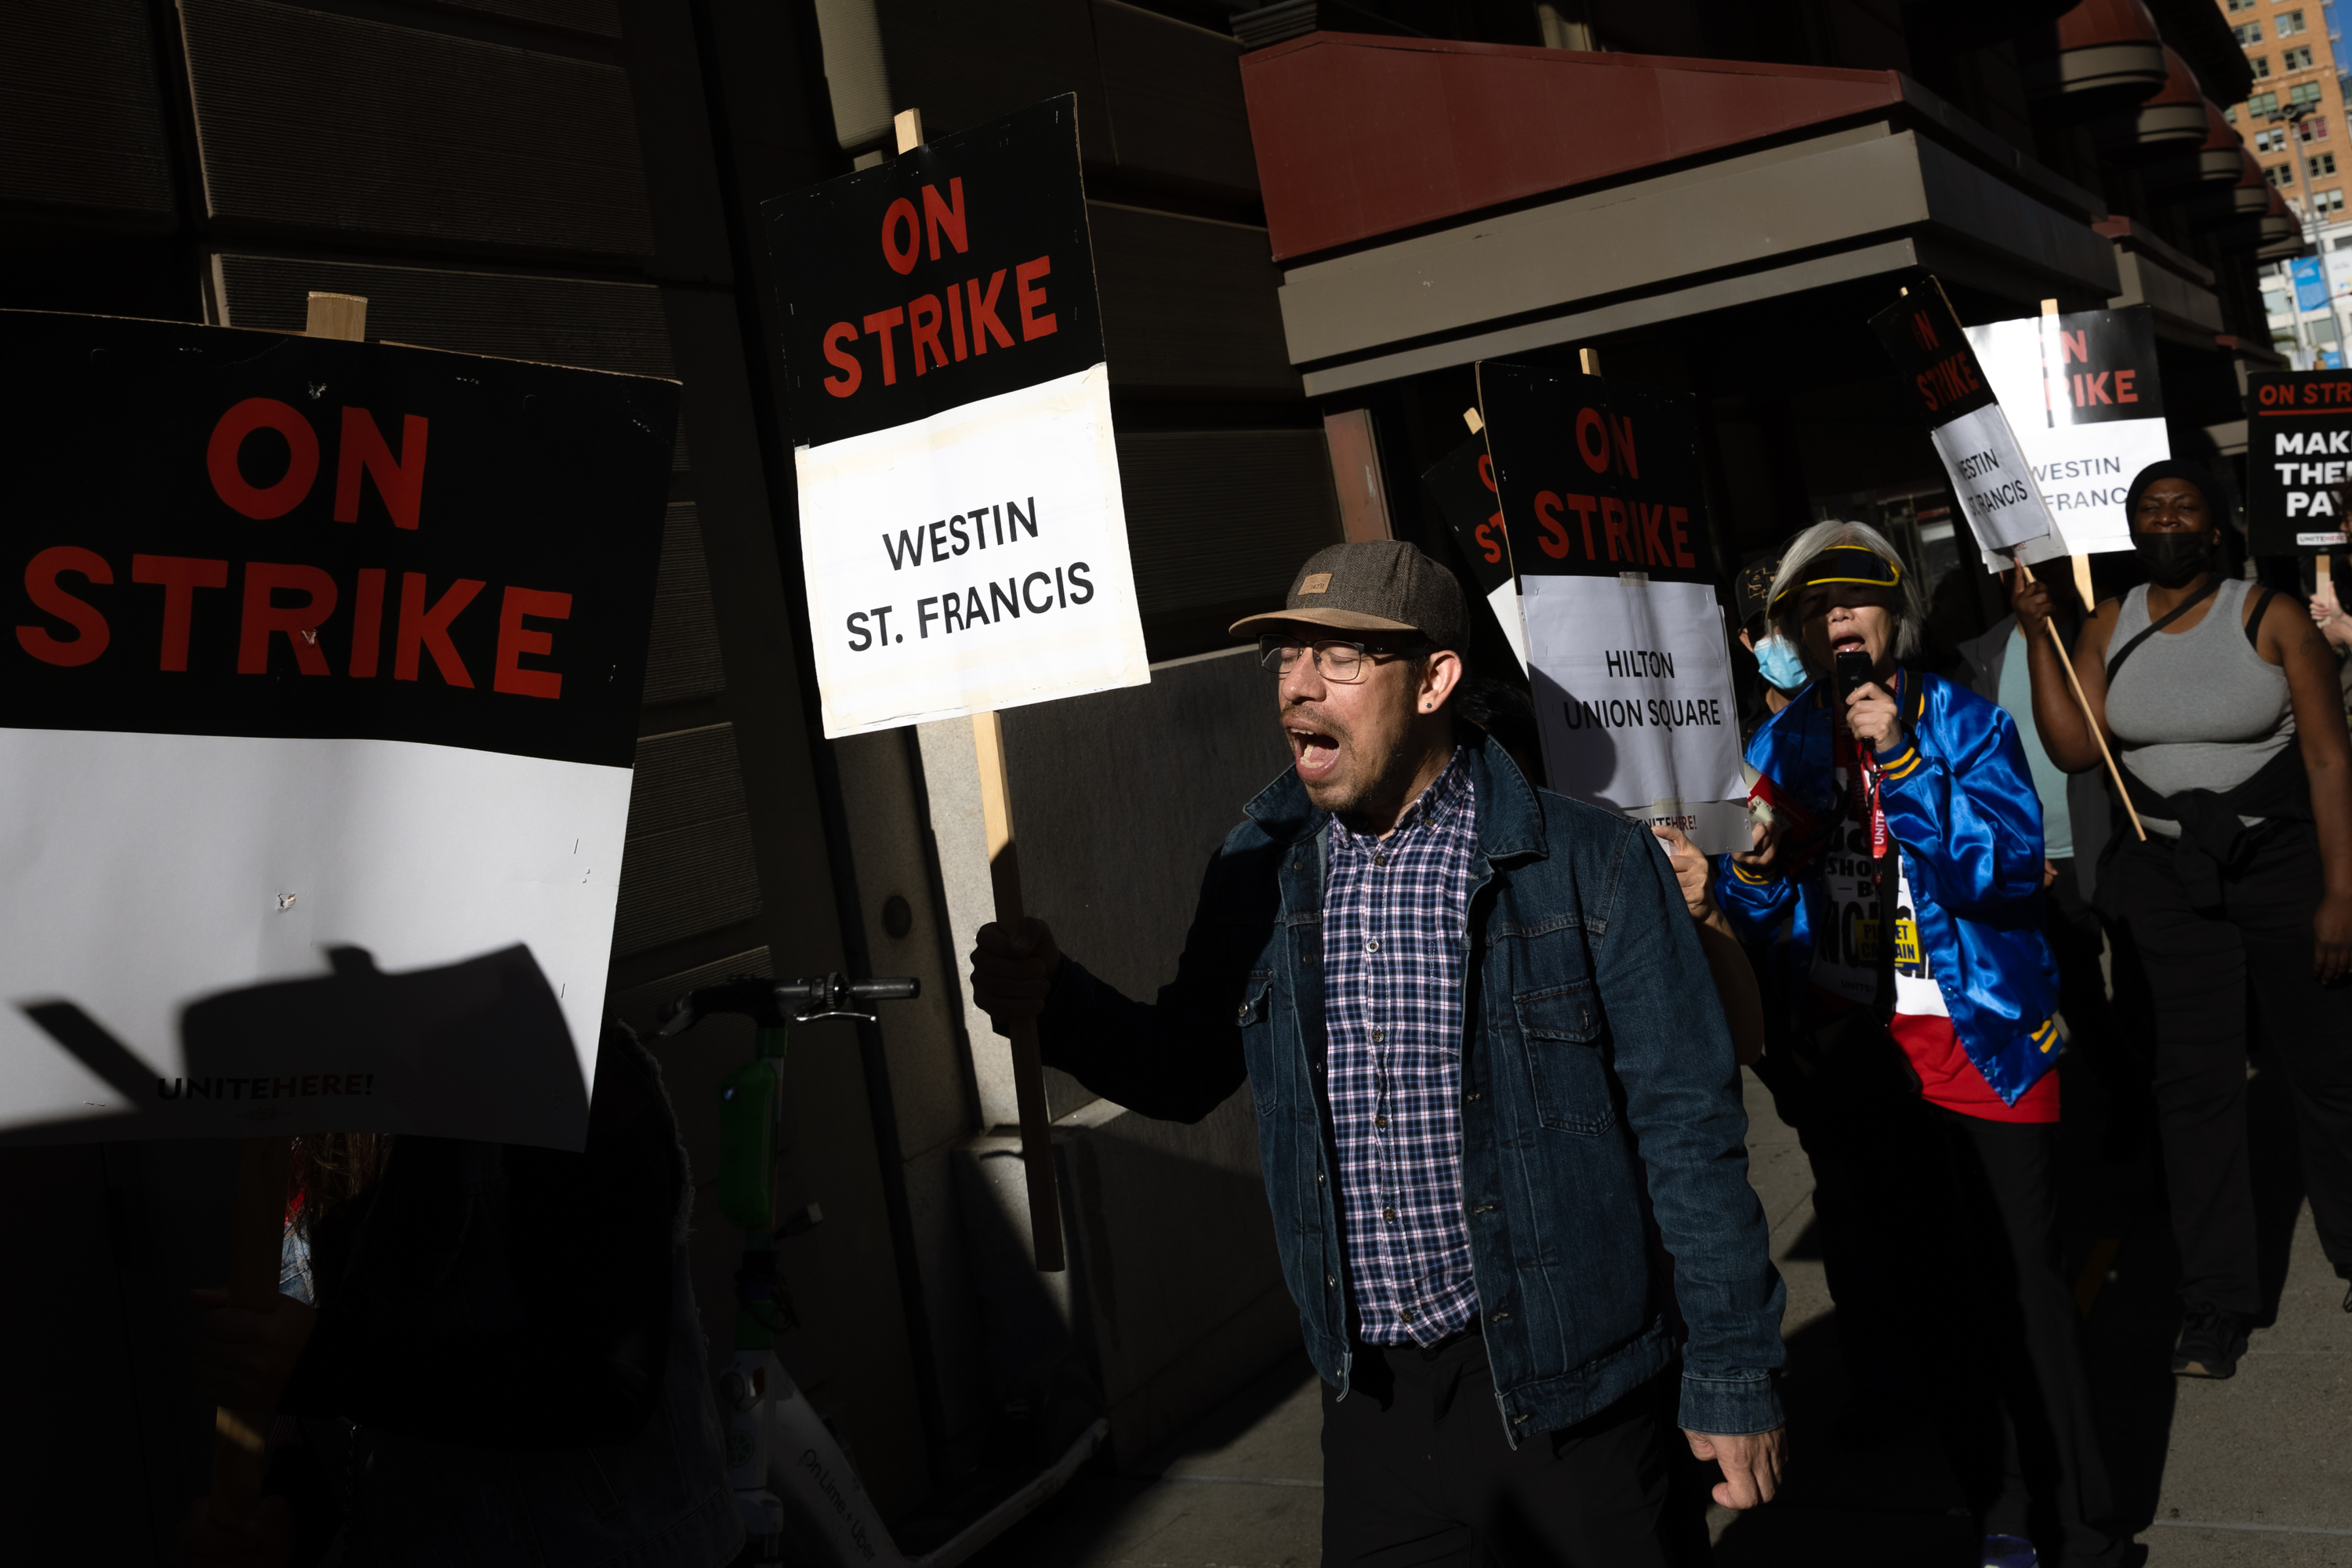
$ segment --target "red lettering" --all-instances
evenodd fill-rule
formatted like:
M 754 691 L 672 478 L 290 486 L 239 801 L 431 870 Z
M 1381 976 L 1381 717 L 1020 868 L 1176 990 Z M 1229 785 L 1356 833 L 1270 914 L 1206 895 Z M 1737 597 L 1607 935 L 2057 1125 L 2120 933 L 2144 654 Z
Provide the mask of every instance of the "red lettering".
M 257 521 L 269 521 L 286 514 L 305 499 L 317 475 L 320 455 L 315 431 L 295 408 L 274 399 L 252 396 L 236 404 L 219 419 L 207 446 L 207 468 L 216 495 L 235 510 Z M 251 486 L 243 477 L 237 458 L 247 437 L 263 427 L 278 431 L 287 440 L 291 456 L 286 475 L 266 489 Z
M 2091 403 L 2096 405 L 2100 404 L 2112 405 L 2114 401 L 2107 389 L 2109 373 L 2101 372 L 2086 376 L 2086 383 Z
M 1533 504 L 1543 535 L 1537 540 L 1539 549 L 1554 559 L 1566 559 L 1570 547 L 1569 538 L 1558 517 L 1561 502 L 1559 496 L 1549 491 L 1542 491 L 1536 497 Z
M 26 652 L 45 663 L 69 668 L 87 664 L 102 655 L 111 637 L 108 623 L 94 606 L 68 594 L 57 581 L 62 573 L 74 572 L 94 584 L 112 584 L 113 579 L 110 565 L 99 554 L 78 546 L 53 546 L 37 552 L 27 564 L 24 578 L 26 592 L 37 608 L 72 627 L 78 635 L 71 640 L 58 639 L 44 627 L 18 626 L 16 637 Z
M 961 305 L 962 290 L 951 283 L 946 289 L 944 294 L 950 323 L 950 334 L 954 358 L 959 363 L 967 357 L 967 342 Z
M 929 350 L 931 367 L 943 367 L 949 362 L 940 339 L 943 318 L 940 302 L 936 295 L 927 294 L 909 301 L 908 328 L 915 374 L 919 376 L 926 373 L 925 350 Z
M 1689 518 L 1686 509 L 1676 506 L 1668 508 L 1666 512 L 1670 535 L 1673 542 L 1675 564 L 1679 568 L 1691 569 L 1696 565 L 1695 555 L 1690 549 L 1685 526 Z
M 1635 501 L 1633 505 L 1642 532 L 1643 558 L 1644 564 L 1664 565 L 1670 558 L 1661 531 L 1664 516 L 1664 505 Z
M 846 321 L 839 321 L 829 328 L 823 338 L 824 357 L 842 374 L 824 379 L 823 384 L 827 393 L 838 398 L 849 397 L 856 391 L 862 379 L 862 364 L 855 355 L 844 352 L 840 344 L 857 336 L 857 329 Z
M 400 680 L 417 680 L 421 650 L 429 650 L 443 681 L 453 687 L 471 689 L 474 684 L 447 634 L 450 626 L 486 584 L 483 581 L 459 579 L 429 608 L 425 607 L 426 577 L 421 573 L 404 573 L 396 634 L 394 678 Z
M 1041 308 L 1047 302 L 1045 289 L 1032 288 L 1032 281 L 1050 274 L 1050 257 L 1042 256 L 1014 268 L 1018 311 L 1024 343 L 1057 331 L 1056 317 L 1050 312 L 1041 312 Z
M 1628 517 L 1622 499 L 1612 496 L 1600 497 L 1600 508 L 1603 521 L 1609 559 L 1613 562 L 1621 559 L 1621 546 L 1623 558 L 1630 561 L 1637 558 L 1631 535 Z
M 2116 401 L 2118 405 L 2135 403 L 2139 400 L 2132 385 L 2137 371 L 2131 369 L 2120 369 L 2115 372 Z
M 307 565 L 249 562 L 246 565 L 237 670 L 242 675 L 268 674 L 270 633 L 284 632 L 294 652 L 298 668 L 305 676 L 328 676 L 331 672 L 323 651 L 318 644 L 317 628 L 333 613 L 339 594 L 333 579 L 322 569 Z M 282 588 L 308 595 L 302 605 L 284 607 L 274 603 L 274 594 Z
M 1562 498 L 1570 510 L 1576 511 L 1580 518 L 1586 560 L 1598 560 L 1592 531 L 1592 517 L 1598 504 L 1592 496 L 1568 494 Z
M 372 477 L 394 526 L 408 530 L 418 528 L 426 452 L 427 419 L 415 415 L 404 416 L 402 456 L 395 460 L 368 409 L 343 408 L 333 521 L 349 523 L 358 520 L 362 471 Z
M 165 589 L 158 669 L 183 673 L 186 670 L 191 631 L 194 591 L 198 588 L 223 588 L 228 581 L 227 561 L 138 554 L 131 559 L 131 581 L 137 584 L 162 586 Z
M 1504 559 L 1504 552 L 1496 531 L 1501 521 L 1498 513 L 1474 530 L 1474 536 L 1481 547 L 1481 552 L 1490 564 L 1500 564 Z
M 881 228 L 881 241 L 885 259 L 893 270 L 902 275 L 909 274 L 919 258 L 921 239 L 920 229 L 912 203 L 903 196 L 892 203 L 886 212 Z M 897 232 L 902 224 L 905 230 L 905 247 L 902 251 L 896 242 Z
M 997 300 L 1006 272 L 1000 268 L 990 279 L 984 298 L 977 278 L 965 284 L 975 354 L 983 354 L 988 351 L 990 338 L 993 337 L 1000 347 L 1013 347 L 1013 341 L 996 312 Z
M 929 258 L 934 261 L 940 259 L 940 239 L 943 232 L 959 254 L 967 251 L 967 227 L 961 177 L 950 178 L 949 201 L 942 204 L 935 186 L 926 185 L 922 190 L 925 227 Z
M 1638 478 L 1638 467 L 1630 417 L 1612 416 L 1609 420 L 1611 445 L 1620 468 L 1628 477 Z
M 2062 353 L 2062 365 L 2074 363 L 2087 363 L 2087 329 L 2072 331 L 2061 331 Z
M 1490 453 L 1482 452 L 1478 455 L 1476 465 L 1477 472 L 1483 486 L 1492 493 L 1499 493 L 1493 475 Z
M 884 384 L 888 386 L 896 384 L 896 374 L 894 347 L 889 332 L 904 321 L 904 312 L 896 307 L 864 317 L 863 324 L 867 333 L 878 336 L 880 340 Z
M 379 672 L 383 604 L 387 573 L 383 568 L 362 568 L 359 574 L 348 675 L 355 679 L 373 679 Z
M 1609 453 L 1606 433 L 1599 409 L 1588 407 L 1579 410 L 1575 422 L 1574 431 L 1577 447 L 1587 466 L 1596 473 L 1606 472 Z
M 505 590 L 500 611 L 499 638 L 494 672 L 494 691 L 554 700 L 560 698 L 562 678 L 560 672 L 521 668 L 519 658 L 524 655 L 545 656 L 552 652 L 553 634 L 524 627 L 523 619 L 568 620 L 572 598 L 569 593 L 538 591 L 511 586 Z

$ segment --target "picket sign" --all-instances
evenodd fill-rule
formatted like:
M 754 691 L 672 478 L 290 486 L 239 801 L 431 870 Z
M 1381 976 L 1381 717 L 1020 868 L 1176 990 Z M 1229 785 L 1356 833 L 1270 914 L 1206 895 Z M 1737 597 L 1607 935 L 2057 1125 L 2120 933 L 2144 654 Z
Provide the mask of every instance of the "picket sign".
M 227 1291 L 233 1305 L 247 1310 L 271 1312 L 278 1306 L 286 1203 L 291 1171 L 292 1139 L 282 1136 L 241 1139 L 232 1222 Z M 258 1499 L 267 1464 L 267 1437 L 274 1412 L 233 1410 L 222 1405 L 215 1412 L 215 1440 L 209 1492 L 212 1517 L 226 1527 L 243 1523 Z M 364 297 L 316 291 L 309 293 L 305 336 L 363 342 L 368 300 Z
M 1011 1026 L 1011 1048 L 1035 1267 L 1042 1272 L 1061 1272 L 1066 1267 L 1049 1113 L 1043 1077 L 1042 1053 L 1034 1020 L 1023 1020 Z M 1009 931 L 1024 920 L 1024 903 L 1000 712 L 986 710 L 971 715 L 986 846 L 996 921 Z M 908 109 L 893 116 L 897 152 L 903 155 L 924 142 L 919 109 Z

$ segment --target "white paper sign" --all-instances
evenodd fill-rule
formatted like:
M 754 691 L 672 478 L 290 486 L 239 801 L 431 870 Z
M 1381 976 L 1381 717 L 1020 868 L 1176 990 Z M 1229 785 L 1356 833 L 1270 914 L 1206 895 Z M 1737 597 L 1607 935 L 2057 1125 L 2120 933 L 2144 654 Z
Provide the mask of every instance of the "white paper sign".
M 1931 428 L 1930 436 L 1979 542 L 1986 550 L 2005 550 L 2043 538 L 2053 531 L 2053 521 L 2043 501 L 2026 457 L 2000 403 L 1991 403 Z
M 2007 320 L 1967 330 L 1990 387 L 2009 414 L 2011 426 L 2053 517 L 2053 533 L 2020 548 L 2029 563 L 2063 555 L 2132 549 L 2124 502 L 2131 481 L 2143 468 L 2171 456 L 2149 330 L 2127 310 Z M 1987 553 L 1987 565 L 2006 570 L 2008 558 Z M 2146 417 L 2122 416 L 2145 408 Z
M 1528 575 L 1522 579 L 1533 695 L 1551 787 L 1561 794 L 1609 805 L 1638 820 L 1678 825 L 1708 854 L 1749 847 L 1739 732 L 1724 626 L 1712 586 L 1702 583 L 1656 583 L 1598 576 Z
M 1129 553 L 1105 365 L 948 410 L 925 419 L 797 451 L 803 552 L 827 738 L 1145 683 L 1149 675 Z

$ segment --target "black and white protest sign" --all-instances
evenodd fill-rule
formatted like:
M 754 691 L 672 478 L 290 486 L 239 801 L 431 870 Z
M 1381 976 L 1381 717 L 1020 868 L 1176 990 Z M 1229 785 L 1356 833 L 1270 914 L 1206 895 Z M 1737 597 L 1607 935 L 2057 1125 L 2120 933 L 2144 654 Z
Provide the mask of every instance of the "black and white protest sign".
M 2145 306 L 2002 321 L 1965 330 L 2052 517 L 2051 533 L 2019 548 L 2019 555 L 2029 563 L 2063 555 L 2132 549 L 2125 500 L 2131 480 L 2143 468 L 2170 457 L 2151 312 Z M 2007 560 L 1988 558 L 1988 565 L 2003 568 Z
M 578 1147 L 599 1032 L 677 397 L 672 383 L 404 348 L 159 322 L 0 312 L 0 436 L 10 454 L 7 678 L 0 687 L 0 1136 L 27 1139 L 373 1129 Z
M 1930 436 L 1980 548 L 2006 552 L 2052 533 L 2053 524 L 2025 453 L 1940 286 L 1931 278 L 1871 319 L 1870 323 L 1898 366 L 1903 381 L 1929 421 Z
M 1145 682 L 1149 678 L 1129 562 L 1080 169 L 1074 98 L 1065 96 L 764 205 L 782 307 L 803 565 L 826 735 L 841 735 Z
M 1643 820 L 1679 825 L 1708 853 L 1748 847 L 1737 708 L 1704 507 L 1695 398 L 1556 370 L 1485 362 L 1477 367 L 1480 405 L 1511 556 L 1519 571 L 1534 700 L 1551 787 Z
M 1528 661 L 1519 595 L 1490 456 L 1484 437 L 1473 436 L 1421 477 L 1463 553 L 1509 647 L 1525 670 Z
M 2280 556 L 2344 549 L 2347 536 L 2344 512 L 2348 481 L 2352 481 L 2352 371 L 2322 371 L 2258 374 L 2247 378 L 2248 447 L 2247 457 L 2249 542 L 2252 554 Z

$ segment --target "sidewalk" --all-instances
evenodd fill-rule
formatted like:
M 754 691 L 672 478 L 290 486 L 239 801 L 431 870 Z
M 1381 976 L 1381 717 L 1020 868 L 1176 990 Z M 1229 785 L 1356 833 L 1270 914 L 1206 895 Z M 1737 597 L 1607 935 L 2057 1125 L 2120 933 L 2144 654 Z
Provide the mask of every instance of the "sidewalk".
M 2093 1373 L 2120 1502 L 2158 1568 L 2352 1568 L 2352 1318 L 2339 1310 L 2344 1291 L 2321 1254 L 2293 1166 L 2293 1130 L 2284 1091 L 2256 1074 L 2251 1093 L 2266 1273 L 2279 1292 L 2275 1325 L 2259 1330 L 2235 1379 L 2225 1383 L 2172 1378 L 2168 1366 L 2177 1317 L 2169 1285 L 2176 1267 L 2152 1161 L 2106 1164 L 2095 1159 L 2095 1118 L 2070 1138 L 2068 1259 L 2090 1309 Z M 1917 1568 L 1970 1563 L 1974 1535 L 1931 1428 L 1893 1432 L 1859 1455 L 1827 1436 L 1845 1393 L 1823 1273 L 1812 1236 L 1810 1169 L 1796 1138 L 1749 1078 L 1751 1178 L 1771 1226 L 1773 1254 L 1788 1282 L 1789 1404 L 1796 1465 L 1779 1501 L 1745 1518 L 1715 1509 L 1710 1519 L 1721 1568 L 1787 1564 Z M 1301 1356 L 1279 1365 L 1133 1476 L 1093 1476 L 976 1559 L 973 1568 L 1309 1568 L 1319 1562 L 1320 1462 L 1318 1382 Z M 1963 1346 L 1953 1369 L 1969 1374 Z

